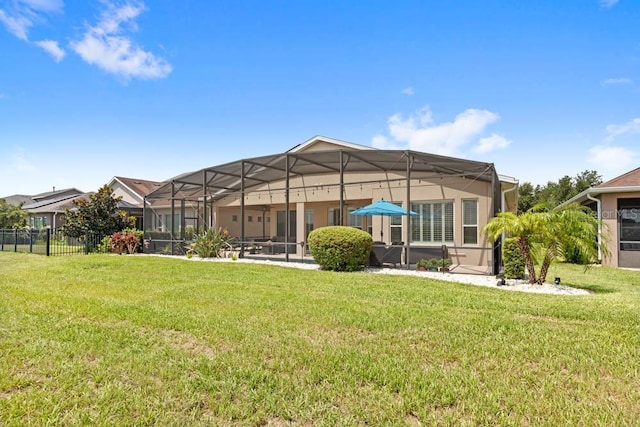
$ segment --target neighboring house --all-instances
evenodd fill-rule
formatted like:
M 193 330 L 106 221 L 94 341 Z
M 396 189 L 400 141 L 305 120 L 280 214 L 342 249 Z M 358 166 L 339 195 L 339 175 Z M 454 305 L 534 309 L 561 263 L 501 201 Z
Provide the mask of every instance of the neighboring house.
M 602 264 L 608 266 L 634 268 L 640 268 L 640 167 L 614 178 L 598 186 L 587 189 L 563 204 L 569 204 L 575 202 L 591 207 L 597 214 L 598 219 L 602 221 L 603 226 L 600 232 L 607 238 L 610 257 L 602 259 Z
M 29 225 L 33 228 L 39 229 L 46 228 L 57 228 L 65 225 L 65 211 L 74 207 L 73 201 L 82 198 L 86 198 L 89 196 L 76 188 L 69 188 L 71 189 L 55 190 L 31 196 L 32 202 L 24 204 L 21 208 L 27 212 L 29 219 Z
M 144 209 L 156 215 L 170 215 L 169 229 L 176 240 L 183 238 L 186 225 L 223 227 L 239 239 L 246 242 L 269 239 L 295 243 L 296 252 L 301 256 L 309 232 L 316 228 L 329 225 L 347 225 L 368 231 L 375 238 L 388 244 L 401 242 L 406 245 L 411 264 L 427 254 L 439 254 L 442 246 L 446 245 L 453 264 L 484 272 L 497 273 L 501 255 L 499 244 L 491 244 L 481 233 L 482 228 L 498 211 L 516 211 L 518 180 L 497 175 L 493 164 L 406 150 L 380 150 L 321 136 L 317 136 L 284 153 L 241 160 L 184 174 L 167 181 L 146 197 L 148 204 Z M 358 217 L 349 212 L 381 199 L 393 202 L 418 213 L 418 217 Z
M 27 195 L 21 195 L 15 194 L 17 195 L 6 196 L 8 197 L 2 197 L 5 201 L 8 204 L 19 207 L 24 205 L 27 204 L 33 203 L 34 201 L 32 197 Z
M 114 197 L 122 197 L 118 204 L 119 208 L 127 212 L 128 215 L 136 218 L 136 228 L 141 229 L 152 227 L 152 225 L 147 226 L 143 225 L 143 210 L 145 195 L 154 191 L 160 187 L 162 183 L 154 181 L 132 178 L 114 176 L 108 184 L 112 191 Z

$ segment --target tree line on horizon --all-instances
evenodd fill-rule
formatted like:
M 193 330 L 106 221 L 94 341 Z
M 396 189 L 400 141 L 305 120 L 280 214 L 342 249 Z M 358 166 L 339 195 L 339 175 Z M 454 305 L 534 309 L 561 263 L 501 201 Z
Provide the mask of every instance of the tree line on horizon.
M 534 185 L 529 182 L 524 182 L 519 185 L 518 193 L 519 197 L 518 204 L 518 214 L 526 212 L 536 206 L 544 205 L 548 208 L 552 209 L 572 198 L 588 188 L 597 186 L 603 183 L 602 177 L 596 170 L 585 170 L 573 177 L 566 175 L 555 181 L 549 181 L 544 185 Z

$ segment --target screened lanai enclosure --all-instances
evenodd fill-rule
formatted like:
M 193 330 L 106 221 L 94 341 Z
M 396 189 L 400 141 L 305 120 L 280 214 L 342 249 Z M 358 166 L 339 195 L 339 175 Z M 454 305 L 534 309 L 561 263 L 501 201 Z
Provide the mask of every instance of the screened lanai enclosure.
M 512 190 L 501 183 L 493 164 L 404 150 L 350 149 L 326 149 L 303 151 L 292 150 L 280 154 L 244 159 L 183 174 L 168 181 L 146 197 L 144 213 L 145 235 L 145 252 L 183 254 L 194 234 L 212 227 L 222 228 L 234 237 L 234 248 L 239 256 L 275 256 L 290 261 L 310 259 L 306 243 L 308 234 L 315 228 L 331 225 L 344 225 L 360 228 L 371 233 L 377 245 L 403 247 L 400 264 L 407 266 L 422 258 L 442 256 L 444 250 L 454 266 L 463 266 L 487 273 L 495 272 L 500 262 L 499 244 L 488 243 L 481 233 L 481 227 L 498 212 L 505 209 L 505 194 Z M 372 217 L 352 215 L 353 210 L 382 199 L 389 201 L 418 214 L 413 216 Z

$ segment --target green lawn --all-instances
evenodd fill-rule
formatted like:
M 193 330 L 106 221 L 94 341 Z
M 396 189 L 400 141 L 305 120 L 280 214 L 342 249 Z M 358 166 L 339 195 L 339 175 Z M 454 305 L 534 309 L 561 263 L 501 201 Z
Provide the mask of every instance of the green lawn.
M 61 257 L 0 253 L 0 425 L 386 425 L 635 425 L 640 418 L 640 273 L 612 269 L 554 266 L 549 277 L 562 276 L 562 283 L 595 290 L 591 296 L 560 296 L 529 294 L 401 276 L 311 271 L 252 264 L 192 262 L 173 258 L 100 255 Z

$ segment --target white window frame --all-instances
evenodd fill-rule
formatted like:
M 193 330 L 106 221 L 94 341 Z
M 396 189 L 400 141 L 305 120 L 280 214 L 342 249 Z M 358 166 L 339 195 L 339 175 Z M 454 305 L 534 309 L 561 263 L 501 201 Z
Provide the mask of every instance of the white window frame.
M 461 203 L 462 211 L 462 244 L 465 245 L 474 245 L 474 246 L 479 244 L 479 235 L 478 237 L 479 229 L 479 203 L 478 199 L 462 199 Z M 471 224 L 465 223 L 467 219 L 465 214 L 466 212 L 466 203 L 473 202 L 475 203 L 475 223 Z M 475 242 L 469 242 L 465 241 L 466 237 L 465 229 L 470 229 L 475 227 Z

